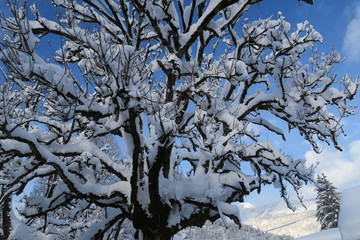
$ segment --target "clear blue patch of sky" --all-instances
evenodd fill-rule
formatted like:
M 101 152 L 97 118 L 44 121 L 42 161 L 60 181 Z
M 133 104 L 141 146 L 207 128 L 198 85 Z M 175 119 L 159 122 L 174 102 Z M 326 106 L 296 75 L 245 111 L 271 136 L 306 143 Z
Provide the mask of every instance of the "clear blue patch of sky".
M 264 0 L 263 2 L 251 7 L 247 13 L 250 20 L 256 20 L 260 18 L 267 18 L 271 16 L 275 19 L 279 11 L 282 13 L 286 20 L 292 24 L 292 31 L 297 24 L 306 20 L 323 36 L 323 42 L 316 45 L 319 53 L 323 52 L 327 53 L 333 49 L 339 52 L 345 57 L 347 56 L 343 50 L 344 39 L 347 24 L 355 17 L 355 12 L 356 4 L 360 4 L 360 0 L 349 0 L 345 1 L 331 0 L 314 0 L 314 5 L 309 5 L 303 2 L 299 2 L 295 0 Z M 286 143 L 275 139 L 274 144 L 278 144 L 279 148 L 296 157 L 303 158 L 306 152 L 311 150 L 311 146 L 301 137 L 295 132 L 292 134 L 288 134 Z M 344 120 L 344 127 L 346 136 L 340 138 L 340 144 L 344 147 L 344 152 L 348 152 L 350 147 L 349 144 L 354 141 L 360 139 L 360 129 L 359 125 L 360 121 L 359 109 L 356 109 L 357 114 Z M 337 65 L 333 68 L 333 72 L 338 74 L 339 79 L 342 75 L 347 74 L 354 79 L 360 74 L 359 63 L 347 60 L 342 63 Z M 266 187 L 262 197 L 254 194 L 246 198 L 246 201 L 254 202 L 258 204 L 266 204 L 280 198 L 279 195 L 275 189 Z M 360 105 L 359 97 L 359 93 L 351 103 L 354 105 Z M 288 194 L 295 195 L 291 190 Z
M 355 5 L 360 2 L 359 0 L 349 0 L 345 1 L 329 0 L 315 0 L 313 5 L 308 4 L 294 0 L 265 0 L 251 7 L 246 14 L 249 18 L 249 20 L 256 20 L 260 18 L 266 18 L 270 17 L 277 18 L 278 12 L 282 12 L 282 13 L 286 20 L 292 24 L 291 31 L 295 28 L 297 23 L 308 21 L 323 37 L 323 43 L 314 44 L 318 50 L 318 53 L 329 53 L 332 49 L 338 51 L 345 57 L 346 56 L 343 50 L 343 41 L 346 31 L 346 27 L 347 25 L 355 15 Z M 348 74 L 355 79 L 360 73 L 360 69 L 356 63 L 346 60 L 344 62 L 336 65 L 333 70 L 334 73 L 338 73 L 340 79 L 343 74 Z M 356 135 L 352 134 L 353 128 L 352 121 L 346 121 L 345 130 L 349 133 L 347 137 L 342 139 L 345 143 L 345 144 L 357 138 L 357 135 L 360 131 L 356 131 Z M 284 145 L 290 144 L 287 148 L 294 144 L 293 141 L 295 137 L 291 135 L 288 143 L 284 143 Z M 301 152 L 298 141 L 296 141 L 294 152 Z M 359 105 L 359 98 L 357 95 L 352 103 L 353 105 Z M 359 119 L 358 113 L 356 116 L 349 118 L 352 119 Z

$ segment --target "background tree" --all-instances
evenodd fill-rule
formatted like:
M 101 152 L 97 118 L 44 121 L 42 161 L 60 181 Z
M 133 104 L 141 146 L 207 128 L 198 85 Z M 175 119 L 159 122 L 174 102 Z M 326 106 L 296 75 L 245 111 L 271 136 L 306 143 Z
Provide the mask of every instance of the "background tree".
M 312 179 L 313 167 L 306 168 L 304 160 L 289 159 L 270 143 L 254 132 L 253 126 L 258 125 L 264 135 L 268 131 L 287 138 L 281 128 L 265 120 L 270 116 L 281 120 L 292 129 L 297 129 L 317 152 L 319 140 L 329 143 L 340 149 L 337 139 L 342 133 L 341 119 L 353 113 L 353 109 L 347 105 L 347 100 L 352 99 L 358 87 L 347 75 L 339 80 L 329 72 L 334 64 L 341 62 L 341 56 L 332 50 L 329 55 L 317 55 L 312 44 L 323 39 L 307 22 L 298 24 L 293 31 L 280 13 L 277 19 L 262 19 L 252 22 L 243 18 L 247 9 L 261 0 L 149 1 L 142 0 L 96 1 L 85 0 L 81 1 L 53 0 L 53 4 L 60 9 L 57 20 L 43 18 L 35 5 L 18 7 L 11 4 L 12 17 L 1 20 L 1 27 L 7 32 L 3 39 L 0 58 L 6 68 L 5 73 L 6 79 L 0 88 L 0 124 L 1 184 L 8 188 L 0 201 L 13 194 L 20 194 L 31 179 L 56 177 L 49 194 L 26 199 L 28 208 L 21 214 L 29 219 L 63 208 L 80 211 L 84 202 L 93 206 L 110 209 L 107 216 L 96 221 L 81 235 L 85 239 L 101 239 L 113 228 L 119 228 L 125 219 L 129 219 L 138 231 L 137 238 L 150 239 L 169 239 L 178 231 L 190 226 L 201 226 L 208 220 L 229 217 L 240 225 L 239 209 L 229 203 L 241 200 L 255 190 L 260 192 L 263 185 L 275 183 L 290 207 L 286 186 L 292 186 L 296 192 L 303 184 Z M 123 161 L 117 162 L 94 143 L 94 139 L 109 134 L 117 135 L 125 150 Z M 42 42 L 50 38 L 59 40 L 59 49 L 53 52 L 53 58 L 46 60 L 40 56 Z M 299 59 L 308 48 L 314 51 L 309 64 L 302 64 Z M 111 182 L 100 179 L 101 172 L 107 172 Z M 29 7 L 33 15 L 27 16 Z
M 340 208 L 340 194 L 337 190 L 324 174 L 317 176 L 316 183 L 316 187 L 317 195 L 316 199 L 317 209 L 316 216 L 321 225 L 321 230 L 325 230 L 338 227 L 338 220 Z

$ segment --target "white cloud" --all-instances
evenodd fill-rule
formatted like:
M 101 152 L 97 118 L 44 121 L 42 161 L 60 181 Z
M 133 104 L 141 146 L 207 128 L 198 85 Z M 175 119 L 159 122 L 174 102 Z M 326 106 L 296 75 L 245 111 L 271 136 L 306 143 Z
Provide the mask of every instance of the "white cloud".
M 313 199 L 317 198 L 316 197 L 316 195 L 315 186 L 311 185 L 307 185 L 303 186 L 300 190 L 300 194 L 303 198 L 304 196 L 304 200 Z
M 351 143 L 347 152 L 341 152 L 327 148 L 324 148 L 323 153 L 317 154 L 313 151 L 308 151 L 305 155 L 308 164 L 315 164 L 319 161 L 319 164 L 316 170 L 318 174 L 324 173 L 335 186 L 342 189 L 349 187 L 352 183 L 356 182 L 360 182 L 360 140 Z
M 346 27 L 346 32 L 343 41 L 343 49 L 350 60 L 357 61 L 359 61 L 356 59 L 360 59 L 360 2 L 358 2 L 358 3 L 354 8 L 355 12 L 353 12 L 354 16 L 351 20 Z

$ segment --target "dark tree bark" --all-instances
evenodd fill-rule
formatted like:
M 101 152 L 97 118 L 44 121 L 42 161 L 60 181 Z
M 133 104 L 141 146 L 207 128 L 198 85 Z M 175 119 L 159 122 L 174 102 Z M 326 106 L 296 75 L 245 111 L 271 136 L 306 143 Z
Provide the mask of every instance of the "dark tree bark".
M 2 213 L 1 214 L 2 219 L 1 223 L 2 223 L 1 227 L 3 232 L 3 236 L 0 235 L 0 239 L 8 239 L 10 235 L 11 229 L 11 219 L 10 215 L 11 207 L 11 198 L 9 197 L 5 197 L 7 198 L 3 199 L 3 203 L 0 209 L 1 209 Z M 5 192 L 3 189 L 2 190 L 2 192 Z

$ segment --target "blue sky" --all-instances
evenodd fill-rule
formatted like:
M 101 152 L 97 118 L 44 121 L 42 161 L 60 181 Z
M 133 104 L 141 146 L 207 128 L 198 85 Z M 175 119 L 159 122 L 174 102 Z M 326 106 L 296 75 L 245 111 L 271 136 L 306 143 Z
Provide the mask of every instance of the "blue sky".
M 334 67 L 333 71 L 340 77 L 346 73 L 354 79 L 360 74 L 360 0 L 348 0 L 344 1 L 334 0 L 314 0 L 314 5 L 309 5 L 303 2 L 299 2 L 295 0 L 264 0 L 263 2 L 254 6 L 249 10 L 248 14 L 251 19 L 266 18 L 270 16 L 277 16 L 278 11 L 282 12 L 288 22 L 294 26 L 298 23 L 307 20 L 318 31 L 323 35 L 323 42 L 316 45 L 319 53 L 323 52 L 327 53 L 332 49 L 341 53 L 346 59 L 344 62 Z M 310 145 L 295 132 L 288 136 L 288 143 L 278 142 L 274 140 L 276 144 L 287 153 L 291 154 L 297 158 L 306 158 L 309 165 L 318 162 L 317 173 L 325 173 L 339 190 L 343 190 L 352 186 L 360 184 L 360 107 L 356 109 L 356 115 L 345 119 L 343 122 L 346 135 L 340 138 L 340 142 L 344 150 L 341 152 L 337 150 L 332 146 L 323 145 L 323 149 L 321 154 L 317 154 L 313 152 Z M 279 200 L 279 191 L 272 188 L 265 188 L 261 195 L 254 194 L 246 199 L 256 205 L 260 205 Z M 303 189 L 303 195 L 307 198 L 315 197 L 314 192 L 314 188 L 309 186 Z M 351 103 L 351 104 L 360 106 L 360 95 L 359 93 Z

